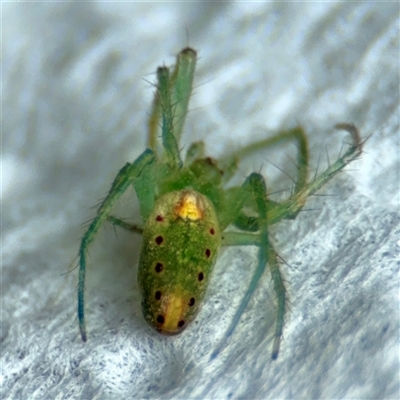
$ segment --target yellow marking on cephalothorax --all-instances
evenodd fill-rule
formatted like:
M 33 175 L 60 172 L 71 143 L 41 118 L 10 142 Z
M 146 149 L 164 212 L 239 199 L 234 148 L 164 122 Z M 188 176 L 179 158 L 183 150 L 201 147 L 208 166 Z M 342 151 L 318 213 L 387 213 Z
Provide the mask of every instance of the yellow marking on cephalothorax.
M 204 207 L 202 203 L 200 198 L 193 192 L 183 192 L 182 196 L 179 201 L 175 208 L 175 214 L 183 219 L 189 219 L 195 221 L 203 218 L 204 211 Z

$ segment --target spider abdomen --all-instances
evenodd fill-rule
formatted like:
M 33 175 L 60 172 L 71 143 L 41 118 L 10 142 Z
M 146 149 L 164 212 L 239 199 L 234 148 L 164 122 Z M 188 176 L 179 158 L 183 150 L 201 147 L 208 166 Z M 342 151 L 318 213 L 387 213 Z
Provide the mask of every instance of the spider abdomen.
M 142 296 L 142 307 L 144 316 L 148 323 L 162 334 L 176 334 L 181 332 L 196 316 L 205 293 L 221 242 L 221 234 L 214 206 L 207 197 L 193 190 L 183 190 L 167 193 L 158 199 L 153 210 L 144 227 L 138 274 L 139 284 Z

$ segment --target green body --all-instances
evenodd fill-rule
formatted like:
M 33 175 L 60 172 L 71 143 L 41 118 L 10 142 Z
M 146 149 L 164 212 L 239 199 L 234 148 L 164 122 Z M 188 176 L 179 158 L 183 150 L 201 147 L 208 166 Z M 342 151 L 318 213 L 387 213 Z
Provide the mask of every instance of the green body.
M 221 236 L 218 220 L 212 203 L 204 196 L 197 192 L 187 190 L 170 192 L 158 199 L 153 210 L 144 227 L 138 274 L 138 278 L 142 296 L 142 306 L 145 319 L 161 333 L 171 334 L 180 333 L 196 315 L 205 293 L 221 242 Z M 185 212 L 185 207 L 190 207 L 192 199 L 195 203 L 199 214 L 191 215 Z M 189 199 L 189 204 L 184 203 Z
M 234 331 L 267 265 L 270 271 L 277 300 L 277 315 L 272 355 L 275 360 L 278 355 L 286 308 L 286 290 L 277 255 L 269 239 L 268 227 L 284 219 L 293 219 L 300 211 L 308 198 L 351 162 L 359 157 L 362 151 L 362 144 L 358 130 L 352 124 L 337 124 L 336 128 L 348 131 L 352 138 L 352 143 L 347 151 L 324 171 L 309 182 L 308 171 L 309 154 L 306 136 L 300 127 L 284 131 L 243 148 L 219 161 L 206 156 L 204 142 L 195 142 L 190 146 L 183 161 L 179 144 L 189 103 L 197 55 L 193 49 L 186 48 L 178 54 L 175 68 L 160 67 L 157 71 L 157 89 L 149 122 L 148 147 L 133 163 L 126 163 L 116 176 L 109 192 L 97 210 L 97 214 L 82 237 L 79 253 L 78 316 L 82 340 L 87 341 L 84 306 L 86 266 L 88 248 L 105 221 L 143 235 L 143 242 L 140 257 L 139 284 L 143 298 L 142 302 L 145 319 L 160 332 L 168 334 L 179 333 L 193 320 L 203 299 L 220 246 L 252 245 L 258 247 L 258 259 L 255 271 L 244 296 L 227 332 L 212 357 L 217 355 Z M 265 181 L 260 173 L 251 173 L 240 186 L 225 187 L 237 170 L 238 161 L 254 152 L 287 141 L 294 141 L 298 146 L 297 171 L 293 191 L 287 199 L 279 203 L 269 199 Z M 111 215 L 112 208 L 127 189 L 134 186 L 140 205 L 140 211 L 144 226 L 132 225 Z

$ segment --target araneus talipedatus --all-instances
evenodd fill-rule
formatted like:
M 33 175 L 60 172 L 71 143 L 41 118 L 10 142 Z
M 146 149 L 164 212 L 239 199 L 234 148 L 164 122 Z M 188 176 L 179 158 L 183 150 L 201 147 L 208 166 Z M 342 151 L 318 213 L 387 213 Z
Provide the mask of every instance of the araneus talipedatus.
M 149 122 L 148 147 L 133 163 L 127 163 L 118 173 L 107 196 L 101 204 L 81 241 L 79 256 L 78 313 L 80 333 L 83 341 L 87 340 L 84 311 L 84 297 L 87 249 L 104 221 L 143 235 L 143 240 L 140 255 L 138 276 L 142 299 L 143 314 L 148 323 L 161 333 L 170 334 L 180 333 L 195 318 L 204 295 L 220 246 L 252 245 L 258 247 L 258 263 L 250 284 L 233 319 L 222 343 L 232 334 L 254 291 L 261 276 L 268 264 L 277 298 L 277 315 L 272 354 L 273 359 L 277 359 L 282 333 L 287 299 L 285 287 L 279 267 L 277 255 L 268 237 L 268 227 L 284 219 L 294 219 L 304 205 L 308 196 L 314 193 L 348 164 L 359 157 L 362 151 L 362 144 L 358 130 L 351 124 L 337 124 L 336 128 L 348 131 L 353 141 L 346 153 L 315 179 L 308 181 L 308 165 L 309 157 L 307 139 L 302 129 L 297 127 L 243 148 L 236 153 L 219 162 L 205 155 L 203 142 L 195 142 L 189 148 L 183 162 L 179 149 L 179 143 L 189 103 L 196 61 L 196 52 L 190 48 L 186 48 L 179 53 L 172 72 L 165 66 L 157 68 L 157 89 Z M 251 173 L 241 186 L 224 189 L 224 185 L 232 178 L 236 170 L 239 159 L 257 149 L 268 147 L 287 140 L 294 140 L 298 145 L 297 176 L 293 192 L 287 200 L 279 203 L 268 199 L 264 178 L 258 173 Z M 140 212 L 145 226 L 131 225 L 120 219 L 110 215 L 112 207 L 130 185 L 134 186 L 140 205 Z M 161 117 L 161 143 L 158 135 Z M 222 349 L 222 345 L 213 353 L 213 357 Z M 229 226 L 237 229 L 232 231 L 225 231 Z

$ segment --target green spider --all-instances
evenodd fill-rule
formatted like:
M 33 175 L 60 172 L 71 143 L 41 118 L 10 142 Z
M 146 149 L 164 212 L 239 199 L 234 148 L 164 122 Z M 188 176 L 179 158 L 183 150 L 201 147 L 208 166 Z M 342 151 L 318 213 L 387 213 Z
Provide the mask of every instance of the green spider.
M 270 226 L 284 219 L 294 219 L 303 207 L 307 199 L 347 165 L 362 154 L 362 144 L 358 130 L 351 124 L 337 124 L 336 128 L 348 131 L 353 141 L 346 153 L 315 179 L 308 181 L 309 152 L 306 136 L 300 127 L 281 132 L 274 136 L 243 148 L 237 152 L 219 161 L 206 157 L 203 142 L 195 142 L 188 149 L 184 161 L 179 150 L 179 145 L 191 93 L 196 61 L 196 51 L 187 47 L 178 54 L 176 64 L 172 71 L 165 66 L 157 68 L 157 89 L 149 122 L 148 147 L 133 163 L 127 163 L 118 173 L 108 194 L 98 209 L 96 215 L 81 240 L 79 256 L 78 314 L 80 332 L 83 341 L 87 340 L 84 310 L 84 297 L 87 251 L 99 229 L 105 221 L 142 235 L 143 239 L 141 248 L 138 275 L 144 317 L 151 326 L 164 335 L 181 333 L 196 316 L 205 294 L 220 246 L 258 246 L 258 263 L 250 284 L 220 346 L 213 353 L 213 358 L 221 351 L 226 341 L 233 333 L 267 265 L 268 264 L 277 298 L 277 315 L 272 354 L 273 359 L 277 359 L 283 328 L 287 298 L 286 290 L 279 266 L 277 254 L 271 243 L 268 232 Z M 241 186 L 224 188 L 237 170 L 238 161 L 244 156 L 253 152 L 289 140 L 295 141 L 298 147 L 297 176 L 293 192 L 289 198 L 280 203 L 269 200 L 263 175 L 253 172 Z M 134 188 L 139 201 L 143 226 L 131 225 L 109 214 L 113 206 L 131 184 Z M 161 122 L 161 142 L 159 135 L 160 118 Z

